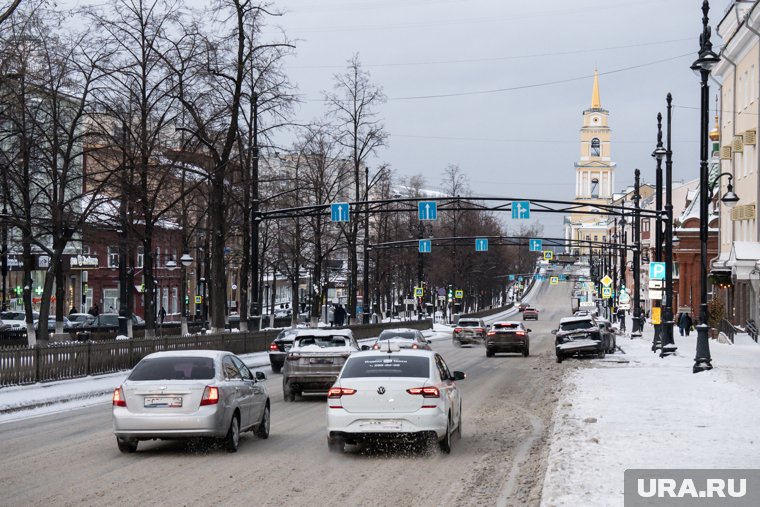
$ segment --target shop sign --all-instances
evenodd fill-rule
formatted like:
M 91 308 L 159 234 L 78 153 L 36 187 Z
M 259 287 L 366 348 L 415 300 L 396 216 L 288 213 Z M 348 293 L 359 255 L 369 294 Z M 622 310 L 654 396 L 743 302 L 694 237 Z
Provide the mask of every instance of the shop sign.
M 90 255 L 83 255 L 72 255 L 70 259 L 71 267 L 74 268 L 97 268 L 99 265 L 98 257 Z

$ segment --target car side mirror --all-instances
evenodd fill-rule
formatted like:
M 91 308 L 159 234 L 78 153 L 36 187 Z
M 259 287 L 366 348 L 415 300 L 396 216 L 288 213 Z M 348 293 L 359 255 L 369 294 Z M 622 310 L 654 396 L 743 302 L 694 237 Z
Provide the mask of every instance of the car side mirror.
M 428 339 L 427 339 L 424 341 L 428 344 L 431 344 L 432 342 L 432 340 Z
M 556 335 L 558 330 L 557 329 L 553 329 L 551 332 L 551 334 Z
M 464 372 L 458 371 L 453 371 L 452 374 L 451 380 L 463 380 L 466 378 L 466 374 Z
M 528 332 L 532 332 L 532 329 L 528 328 L 530 329 L 527 329 Z
M 362 351 L 370 350 L 371 349 L 370 346 L 366 345 L 362 345 L 361 348 Z
M 265 373 L 260 371 L 256 371 L 255 374 L 255 380 L 258 381 L 265 381 L 267 377 L 266 377 Z

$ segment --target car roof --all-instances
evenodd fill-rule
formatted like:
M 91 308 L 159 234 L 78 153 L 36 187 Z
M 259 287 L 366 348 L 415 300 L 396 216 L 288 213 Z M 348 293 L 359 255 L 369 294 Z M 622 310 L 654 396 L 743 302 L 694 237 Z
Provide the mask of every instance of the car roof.
M 384 329 L 380 332 L 382 333 L 389 332 L 415 332 L 419 331 L 419 330 L 411 328 L 392 328 L 388 329 Z
M 386 357 L 389 355 L 393 356 L 398 354 L 405 355 L 432 357 L 437 353 L 435 351 L 422 349 L 401 349 L 403 350 L 389 352 L 386 350 L 373 350 L 361 351 L 351 354 L 350 358 L 359 357 Z
M 495 321 L 493 324 L 493 326 L 498 325 L 514 325 L 512 324 L 522 325 L 522 322 L 516 321 Z
M 353 332 L 349 329 L 325 329 L 305 328 L 303 329 L 299 329 L 295 337 L 310 336 L 334 336 L 338 335 L 346 337 L 353 337 Z
M 224 356 L 232 354 L 230 351 L 206 350 L 177 350 L 175 351 L 164 351 L 152 353 L 148 355 L 144 358 L 177 357 L 205 357 L 215 359 L 219 359 Z
M 595 321 L 596 319 L 591 315 L 587 315 L 583 316 L 579 316 L 567 317 L 560 319 L 560 323 L 576 322 L 589 321 Z

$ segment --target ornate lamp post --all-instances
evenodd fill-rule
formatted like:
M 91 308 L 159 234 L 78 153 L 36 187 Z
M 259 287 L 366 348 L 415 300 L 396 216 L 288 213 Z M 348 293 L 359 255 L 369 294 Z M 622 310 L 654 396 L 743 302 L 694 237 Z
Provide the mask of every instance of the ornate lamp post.
M 674 319 L 673 312 L 673 245 L 674 241 L 673 232 L 672 175 L 672 153 L 671 136 L 672 114 L 672 96 L 669 92 L 666 98 L 667 105 L 666 147 L 666 190 L 665 211 L 666 215 L 665 226 L 665 259 L 666 275 L 664 297 L 662 303 L 663 309 L 661 335 L 661 358 L 675 352 L 677 348 L 674 343 L 673 330 Z
M 663 224 L 662 218 L 663 202 L 662 204 L 663 185 L 662 162 L 667 153 L 663 146 L 662 137 L 662 116 L 660 112 L 657 115 L 657 145 L 652 155 L 656 160 L 656 210 L 659 214 L 655 226 L 655 262 L 662 262 L 663 229 L 671 227 L 668 223 Z M 662 318 L 660 321 L 654 324 L 654 334 L 652 344 L 652 351 L 654 352 L 662 347 Z M 653 307 L 662 307 L 664 302 L 658 302 L 654 299 Z
M 180 262 L 182 266 L 182 288 L 180 301 L 181 315 L 181 334 L 184 336 L 188 334 L 188 307 L 189 305 L 187 270 L 194 260 L 187 250 L 186 250 L 180 258 Z

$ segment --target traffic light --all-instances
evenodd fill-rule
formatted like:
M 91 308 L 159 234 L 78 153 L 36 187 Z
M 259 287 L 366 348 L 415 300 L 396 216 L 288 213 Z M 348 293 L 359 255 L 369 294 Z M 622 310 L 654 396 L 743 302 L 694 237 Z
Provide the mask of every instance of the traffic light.
M 453 297 L 454 295 L 452 286 L 449 286 L 448 289 L 448 300 L 450 303 L 453 299 Z
M 186 293 L 185 298 L 185 305 L 189 305 L 189 297 Z
M 15 290 L 16 295 L 19 297 L 23 294 L 23 288 L 20 286 L 16 286 L 14 290 Z

